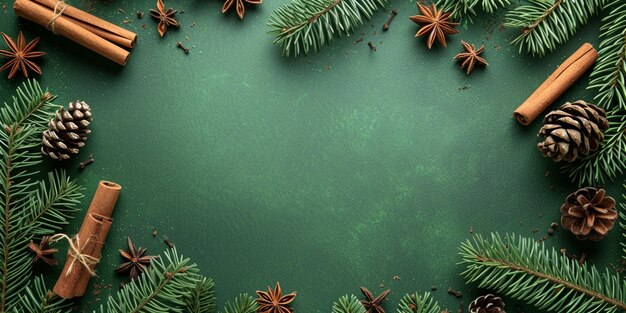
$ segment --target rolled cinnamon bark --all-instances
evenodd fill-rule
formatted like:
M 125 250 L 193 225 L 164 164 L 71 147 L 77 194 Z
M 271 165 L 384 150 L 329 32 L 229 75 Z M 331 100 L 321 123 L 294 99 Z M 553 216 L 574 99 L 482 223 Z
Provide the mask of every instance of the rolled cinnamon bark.
M 49 27 L 50 22 L 54 19 L 54 29 L 57 34 L 64 36 L 97 53 L 121 65 L 126 65 L 130 54 L 129 52 L 108 40 L 103 38 L 74 22 L 70 17 L 65 15 L 65 9 L 61 15 L 57 17 L 53 10 L 32 0 L 16 0 L 14 4 L 15 14 L 45 27 Z
M 105 181 L 101 181 L 93 198 L 77 237 L 79 241 L 74 243 L 78 246 L 81 254 L 88 255 L 99 259 L 101 251 L 104 245 L 106 237 L 112 224 L 112 219 L 110 218 L 121 190 L 121 186 L 115 183 Z M 82 263 L 75 262 L 72 253 L 68 253 L 66 262 L 60 276 L 53 289 L 54 293 L 65 299 L 69 299 L 84 295 L 91 275 L 90 270 L 85 267 Z
M 513 115 L 521 124 L 528 125 L 533 121 L 573 84 L 594 64 L 598 57 L 598 54 L 591 44 L 585 43 L 572 55 L 567 59 L 515 110 Z

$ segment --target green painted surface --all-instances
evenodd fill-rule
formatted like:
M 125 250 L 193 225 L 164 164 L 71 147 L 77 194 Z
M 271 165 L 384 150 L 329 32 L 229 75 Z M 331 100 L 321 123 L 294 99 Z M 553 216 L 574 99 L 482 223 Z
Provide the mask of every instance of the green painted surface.
M 23 28 L 27 38 L 42 36 L 40 48 L 47 52 L 40 83 L 59 95 L 59 104 L 82 98 L 92 106 L 95 117 L 92 136 L 78 159 L 63 164 L 87 189 L 86 208 L 99 179 L 118 181 L 124 187 L 94 283 L 110 283 L 114 286 L 93 297 L 91 290 L 80 303 L 80 309 L 96 308 L 125 279 L 111 272 L 120 259 L 116 250 L 125 246 L 125 235 L 155 254 L 165 249 L 162 237 L 167 236 L 208 275 L 215 279 L 220 305 L 240 292 L 251 293 L 279 280 L 285 291 L 297 290 L 296 312 L 329 312 L 332 301 L 345 293 L 357 293 L 362 285 L 378 292 L 380 283 L 393 291 L 386 308 L 392 311 L 403 293 L 439 286 L 435 298 L 455 311 L 458 301 L 444 292 L 448 285 L 464 291 L 466 304 L 481 292 L 473 286 L 464 286 L 456 247 L 470 235 L 470 227 L 479 233 L 512 232 L 540 239 L 551 222 L 559 219 L 558 209 L 564 197 L 575 189 L 550 160 L 543 159 L 535 148 L 540 122 L 524 128 L 513 121 L 511 113 L 561 61 L 585 41 L 596 43 L 598 20 L 554 53 L 540 60 L 519 54 L 508 43 L 515 32 L 501 30 L 499 18 L 483 18 L 450 39 L 448 48 L 427 50 L 423 41 L 412 38 L 418 28 L 406 18 L 417 10 L 412 1 L 394 2 L 400 13 L 387 33 L 380 31 L 388 13 L 380 13 L 354 36 L 335 42 L 320 53 L 295 59 L 283 59 L 264 26 L 269 14 L 285 1 L 268 1 L 258 8 L 248 10 L 243 23 L 231 14 L 222 16 L 219 1 L 170 1 L 166 4 L 185 12 L 178 16 L 183 27 L 159 39 L 155 23 L 147 16 L 137 20 L 135 12 L 151 9 L 153 1 L 74 2 L 117 24 L 129 19 L 128 27 L 140 35 L 127 68 L 121 68 L 62 38 L 53 36 L 43 28 L 15 18 L 7 0 L 0 0 L 0 30 L 15 36 Z M 603 267 L 618 258 L 618 232 L 613 232 L 602 243 L 579 243 L 566 233 L 558 233 L 547 241 L 548 246 L 568 247 L 572 253 L 588 252 L 588 260 Z M 461 39 L 477 44 L 486 43 L 489 67 L 467 76 L 451 58 L 461 50 Z M 584 78 L 560 100 L 590 99 Z M 20 80 L 0 79 L 0 98 L 6 102 Z M 83 172 L 73 170 L 90 152 L 95 154 L 96 163 Z M 178 40 L 193 48 L 188 56 L 174 46 Z M 622 178 L 608 189 L 618 198 Z M 372 54 L 365 43 L 371 39 L 379 48 Z M 83 214 L 66 231 L 77 232 Z M 45 270 L 53 282 L 59 269 Z M 151 236 L 152 228 L 159 230 L 157 239 Z M 359 37 L 366 41 L 352 44 Z

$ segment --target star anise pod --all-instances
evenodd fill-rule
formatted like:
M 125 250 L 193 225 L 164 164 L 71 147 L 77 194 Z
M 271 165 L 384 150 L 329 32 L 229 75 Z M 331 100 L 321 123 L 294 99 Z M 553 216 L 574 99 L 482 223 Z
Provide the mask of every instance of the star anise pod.
M 43 237 L 39 244 L 35 244 L 32 239 L 28 245 L 28 249 L 35 253 L 35 255 L 33 258 L 32 263 L 34 263 L 41 259 L 42 260 L 49 265 L 54 266 L 58 264 L 57 260 L 53 256 L 58 250 L 49 247 L 50 240 L 50 236 L 43 236 Z
M 474 68 L 476 64 L 483 65 L 488 65 L 487 61 L 479 55 L 485 50 L 485 45 L 481 46 L 477 51 L 475 46 L 468 43 L 464 41 L 461 41 L 465 51 L 456 55 L 454 58 L 461 61 L 461 68 L 466 69 L 466 73 L 469 75 Z
M 262 3 L 262 0 L 226 0 L 222 8 L 222 13 L 226 13 L 236 2 L 236 12 L 240 19 L 244 18 L 245 9 L 244 2 L 251 4 L 257 5 Z
M 1 33 L 4 41 L 10 50 L 0 50 L 0 55 L 11 59 L 0 68 L 0 72 L 10 68 L 8 78 L 12 79 L 17 73 L 21 69 L 24 76 L 28 78 L 28 69 L 38 74 L 42 73 L 41 68 L 35 63 L 29 59 L 43 56 L 46 53 L 33 50 L 39 41 L 39 36 L 27 44 L 24 37 L 23 33 L 20 30 L 16 44 L 6 33 Z
M 171 8 L 165 10 L 164 4 L 162 0 L 157 0 L 156 9 L 150 9 L 150 15 L 154 18 L 159 20 L 158 26 L 157 28 L 159 33 L 162 38 L 167 31 L 168 27 L 171 26 L 178 28 L 181 27 L 174 17 L 177 12 L 178 11 Z
M 268 286 L 268 291 L 255 291 L 258 297 L 256 300 L 259 306 L 258 313 L 290 313 L 294 311 L 289 305 L 295 298 L 297 294 L 296 292 L 289 293 L 291 294 L 282 295 L 282 290 L 279 283 L 277 282 L 276 286 L 272 291 L 272 288 Z
M 150 260 L 158 258 L 158 256 L 144 256 L 146 249 L 141 247 L 137 249 L 132 242 L 130 237 L 127 237 L 129 250 L 127 251 L 119 249 L 119 251 L 122 257 L 129 261 L 120 264 L 114 271 L 119 273 L 129 271 L 130 273 L 129 275 L 131 280 L 137 278 L 139 274 L 144 272 L 150 264 Z
M 372 293 L 365 287 L 361 287 L 361 293 L 365 296 L 366 300 L 361 300 L 361 303 L 365 308 L 368 313 L 385 313 L 385 311 L 382 307 L 382 302 L 387 296 L 390 292 L 390 290 L 386 290 L 379 295 L 378 297 L 374 297 Z
M 427 45 L 430 50 L 436 38 L 439 43 L 445 47 L 447 46 L 445 36 L 458 33 L 456 29 L 453 28 L 460 24 L 456 23 L 450 21 L 451 17 L 451 13 L 444 13 L 442 9 L 438 11 L 434 3 L 429 7 L 418 2 L 417 5 L 421 14 L 408 17 L 414 22 L 422 26 L 417 32 L 415 37 L 419 37 L 428 34 Z

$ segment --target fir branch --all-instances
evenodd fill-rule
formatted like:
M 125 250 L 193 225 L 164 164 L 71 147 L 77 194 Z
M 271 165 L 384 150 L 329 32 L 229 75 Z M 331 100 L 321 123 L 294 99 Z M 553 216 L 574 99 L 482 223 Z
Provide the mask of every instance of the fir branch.
M 509 4 L 509 0 L 437 0 L 436 5 L 437 7 L 445 12 L 449 12 L 454 20 L 463 21 L 466 19 L 470 22 L 473 22 L 472 17 L 477 15 L 476 9 L 480 3 L 480 5 L 485 13 L 492 14 L 499 8 L 503 8 Z
M 612 0 L 604 9 L 608 14 L 603 18 L 600 30 L 600 34 L 599 57 L 591 74 L 591 79 L 588 88 L 597 92 L 595 99 L 598 105 L 608 110 L 615 108 L 626 109 L 626 6 L 626 2 L 619 0 Z
M 196 288 L 197 284 L 201 279 L 196 264 L 191 264 L 190 260 L 178 254 L 175 248 L 164 252 L 165 258 L 152 259 L 150 268 L 128 284 L 114 296 L 108 298 L 106 312 L 113 313 L 164 312 L 184 312 L 186 305 L 184 299 L 189 298 Z M 101 307 L 101 313 L 105 309 Z
M 31 256 L 25 247 L 34 234 L 43 234 L 66 223 L 76 211 L 77 200 L 81 197 L 79 188 L 62 174 L 51 174 L 50 187 L 34 179 L 40 172 L 33 167 L 41 163 L 41 155 L 38 150 L 41 144 L 41 132 L 57 107 L 51 102 L 55 97 L 47 91 L 42 90 L 36 81 L 30 80 L 19 87 L 11 105 L 7 104 L 0 110 L 0 201 L 2 208 L 0 215 L 0 312 L 14 311 L 19 308 L 20 295 L 26 291 L 31 273 Z
M 19 308 L 14 309 L 15 312 L 34 313 L 67 313 L 71 312 L 71 302 L 68 302 L 58 296 L 49 290 L 48 290 L 42 277 L 38 276 L 33 280 L 32 287 L 28 287 L 20 296 Z
M 626 212 L 625 214 L 626 208 L 626 203 L 622 202 L 620 205 L 621 209 L 619 213 L 620 220 L 619 224 L 621 232 L 622 237 L 622 241 L 620 244 L 622 247 L 622 259 L 626 260 Z M 626 193 L 622 193 L 622 198 L 625 202 L 626 200 Z M 622 186 L 626 189 L 626 184 Z
M 604 143 L 598 151 L 573 163 L 568 164 L 562 167 L 563 171 L 568 173 L 569 177 L 574 181 L 578 181 L 579 185 L 597 185 L 604 184 L 606 180 L 612 180 L 619 175 L 623 174 L 626 169 L 626 114 L 623 112 L 608 112 L 609 128 L 604 132 L 605 139 Z
M 553 51 L 559 45 L 567 41 L 582 25 L 586 24 L 589 19 L 600 11 L 606 0 L 529 0 L 527 5 L 522 5 L 510 11 L 506 15 L 505 27 L 520 28 L 522 32 L 519 36 L 512 41 L 512 44 L 517 45 L 520 53 L 525 50 L 534 56 L 542 56 L 549 52 Z
M 366 313 L 366 310 L 360 301 L 356 296 L 352 295 L 345 295 L 340 297 L 337 302 L 333 303 L 332 313 Z
M 363 24 L 364 18 L 370 19 L 373 13 L 386 5 L 386 0 L 295 0 L 277 9 L 269 18 L 268 24 L 272 29 L 269 33 L 276 36 L 273 42 L 281 46 L 284 56 L 297 56 L 302 53 L 306 54 L 311 50 L 317 51 L 326 44 L 330 43 L 336 35 L 340 37 L 345 35 L 349 36 L 355 29 Z
M 241 294 L 232 301 L 227 301 L 224 307 L 224 313 L 256 313 L 258 310 L 258 305 L 254 297 L 250 296 L 246 293 Z
M 479 235 L 474 237 L 473 243 L 468 240 L 460 246 L 460 253 L 467 268 L 462 274 L 468 282 L 478 283 L 480 288 L 488 288 L 548 311 L 574 313 L 598 312 L 611 313 L 626 310 L 626 286 L 620 276 L 610 274 L 608 268 L 603 275 L 594 267 L 586 264 L 581 265 L 561 254 L 555 248 L 549 249 L 529 238 L 523 238 L 513 235 L 508 235 L 503 238 L 498 234 L 492 234 L 490 241 Z
M 397 313 L 437 313 L 442 312 L 441 308 L 438 303 L 438 302 L 434 300 L 428 292 L 421 294 L 417 293 L 410 294 L 406 294 L 401 300 Z
M 198 281 L 192 293 L 185 299 L 186 307 L 188 313 L 214 313 L 216 310 L 216 300 L 214 288 L 214 284 L 211 278 L 203 277 L 202 280 Z

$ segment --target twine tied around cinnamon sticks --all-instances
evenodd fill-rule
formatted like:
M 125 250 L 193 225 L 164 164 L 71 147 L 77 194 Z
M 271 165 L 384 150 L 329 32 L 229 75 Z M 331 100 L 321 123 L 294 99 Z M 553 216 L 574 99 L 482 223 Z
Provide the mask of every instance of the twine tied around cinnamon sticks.
M 69 245 L 69 249 L 68 254 L 72 257 L 68 268 L 66 271 L 65 275 L 69 276 L 72 272 L 76 262 L 83 265 L 88 272 L 92 277 L 97 275 L 94 269 L 101 259 L 87 254 L 82 251 L 89 243 L 89 237 L 81 248 L 80 239 L 78 234 L 71 238 L 67 235 L 62 233 L 60 234 L 56 234 L 50 237 L 50 242 L 57 242 L 61 240 L 66 240 Z
M 55 29 L 55 23 L 56 19 L 60 17 L 68 6 L 69 5 L 65 3 L 65 0 L 59 0 L 55 5 L 53 12 L 54 14 L 47 26 L 48 30 L 52 31 L 53 34 L 57 35 L 57 33 Z

